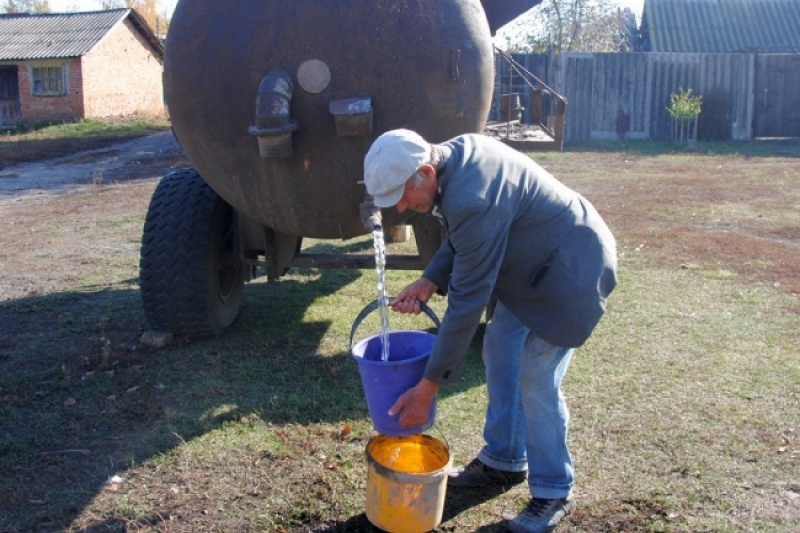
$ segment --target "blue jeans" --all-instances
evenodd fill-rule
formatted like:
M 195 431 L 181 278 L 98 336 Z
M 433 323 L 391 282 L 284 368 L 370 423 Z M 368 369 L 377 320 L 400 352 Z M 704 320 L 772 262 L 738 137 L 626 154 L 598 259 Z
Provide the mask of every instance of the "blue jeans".
M 488 403 L 484 432 L 485 445 L 477 457 L 487 466 L 508 471 L 523 471 L 527 468 L 530 493 L 535 498 L 559 499 L 571 494 L 574 475 L 573 464 L 566 440 L 569 420 L 569 412 L 560 388 L 574 349 L 551 345 L 534 334 L 514 317 L 510 311 L 498 302 L 491 319 L 486 327 L 483 345 L 483 356 L 486 372 Z

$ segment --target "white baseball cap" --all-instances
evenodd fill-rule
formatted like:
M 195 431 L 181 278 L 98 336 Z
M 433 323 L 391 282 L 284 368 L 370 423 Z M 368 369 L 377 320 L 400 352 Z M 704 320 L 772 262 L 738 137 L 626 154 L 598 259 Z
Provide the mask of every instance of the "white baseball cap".
M 373 143 L 365 157 L 364 164 L 364 178 L 367 191 L 374 198 L 373 202 L 376 207 L 387 208 L 396 205 L 403 196 L 405 184 L 422 165 L 430 162 L 430 144 L 415 132 L 405 129 L 396 129 L 380 135 Z

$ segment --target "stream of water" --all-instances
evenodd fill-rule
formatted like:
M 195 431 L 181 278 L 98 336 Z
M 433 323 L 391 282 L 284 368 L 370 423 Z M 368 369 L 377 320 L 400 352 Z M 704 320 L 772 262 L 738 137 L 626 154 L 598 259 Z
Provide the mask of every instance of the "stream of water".
M 378 292 L 379 310 L 381 322 L 381 358 L 384 362 L 389 360 L 389 337 L 388 300 L 386 294 L 385 276 L 386 266 L 386 257 L 385 250 L 384 233 L 382 228 L 378 226 L 373 231 L 373 237 L 375 257 L 375 265 L 377 277 L 377 286 Z

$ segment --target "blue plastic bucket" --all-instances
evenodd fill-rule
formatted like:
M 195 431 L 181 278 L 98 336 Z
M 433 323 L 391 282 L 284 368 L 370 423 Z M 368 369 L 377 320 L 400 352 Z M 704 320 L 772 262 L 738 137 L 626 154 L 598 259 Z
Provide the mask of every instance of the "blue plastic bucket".
M 357 362 L 364 392 L 375 431 L 383 435 L 392 436 L 403 436 L 419 434 L 432 426 L 435 418 L 436 400 L 432 404 L 427 421 L 419 426 L 405 427 L 399 424 L 399 415 L 390 416 L 388 412 L 399 396 L 417 384 L 422 377 L 436 338 L 433 334 L 421 331 L 389 331 L 389 361 L 382 361 L 382 341 L 380 335 L 373 335 L 353 345 L 352 340 L 358 326 L 365 316 L 378 307 L 377 302 L 373 302 L 362 311 L 351 330 L 351 354 Z M 426 307 L 423 309 L 438 327 L 439 319 Z

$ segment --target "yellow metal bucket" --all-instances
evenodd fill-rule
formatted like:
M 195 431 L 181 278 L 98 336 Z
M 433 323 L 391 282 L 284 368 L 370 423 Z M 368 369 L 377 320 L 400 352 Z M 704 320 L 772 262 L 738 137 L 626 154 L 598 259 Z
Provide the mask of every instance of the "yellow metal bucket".
M 389 533 L 422 533 L 432 530 L 440 524 L 443 513 L 448 471 L 453 463 L 447 445 L 428 435 L 395 436 L 377 435 L 368 442 L 366 449 L 368 472 L 366 507 L 366 516 L 373 525 Z

